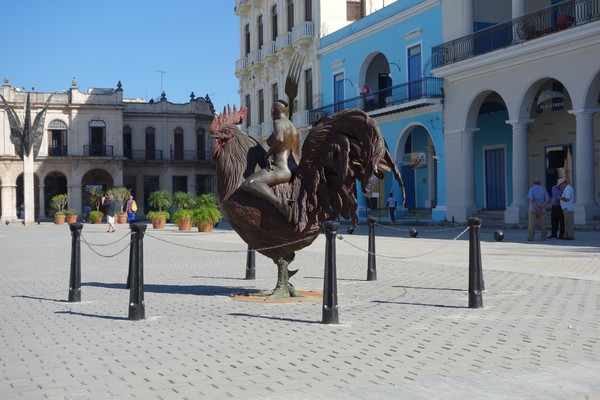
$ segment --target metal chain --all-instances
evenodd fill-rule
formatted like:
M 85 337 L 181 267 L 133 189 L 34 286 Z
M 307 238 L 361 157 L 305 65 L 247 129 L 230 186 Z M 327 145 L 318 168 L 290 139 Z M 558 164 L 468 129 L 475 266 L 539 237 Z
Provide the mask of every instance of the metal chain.
M 351 243 L 344 239 L 342 235 L 338 235 L 338 239 L 357 249 L 366 253 L 375 255 L 379 257 L 393 259 L 409 259 L 416 258 L 431 254 L 440 250 L 450 245 L 450 241 L 445 245 L 427 252 L 421 254 L 409 256 L 390 256 L 374 253 L 359 247 Z M 462 231 L 459 235 L 452 239 L 452 241 L 456 240 L 462 236 L 466 232 L 471 228 L 468 227 Z
M 129 233 L 124 236 L 120 238 L 115 241 L 109 243 L 103 244 L 93 244 L 86 241 L 86 244 L 89 246 L 95 246 L 100 247 L 105 246 L 109 246 L 119 242 L 128 236 L 129 236 Z M 81 235 L 81 237 L 85 242 L 85 240 L 83 237 L 83 235 Z
M 157 240 L 173 245 L 190 249 L 210 252 L 231 253 L 247 253 L 253 251 L 264 251 L 278 248 L 310 240 L 316 238 L 319 234 L 314 235 L 309 237 L 286 243 L 263 248 L 256 249 L 238 250 L 217 250 L 213 249 L 201 248 L 196 247 L 173 242 L 148 233 L 146 235 Z
M 398 228 L 387 225 L 380 224 L 376 222 L 373 224 L 387 229 L 399 231 L 409 232 L 413 229 L 406 229 Z M 423 233 L 436 232 L 443 232 L 455 230 L 462 228 L 462 226 L 457 226 L 455 227 L 447 228 L 435 230 L 425 230 L 421 232 Z
M 130 240 L 124 248 L 118 252 L 112 255 L 105 255 L 98 252 L 93 248 L 94 244 L 91 244 L 87 242 L 83 236 L 81 236 L 82 241 L 85 243 L 92 252 L 102 257 L 109 258 L 115 257 L 116 256 L 124 252 L 131 244 L 133 240 Z M 97 246 L 101 246 L 99 245 L 94 245 Z

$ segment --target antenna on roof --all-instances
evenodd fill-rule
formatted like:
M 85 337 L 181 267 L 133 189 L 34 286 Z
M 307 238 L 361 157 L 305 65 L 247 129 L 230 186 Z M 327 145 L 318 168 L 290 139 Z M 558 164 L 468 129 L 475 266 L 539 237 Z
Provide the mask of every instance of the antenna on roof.
M 161 81 L 160 92 L 162 96 L 163 90 L 163 77 L 165 73 L 166 75 L 167 71 L 157 70 L 155 70 L 155 72 L 159 72 L 161 75 Z

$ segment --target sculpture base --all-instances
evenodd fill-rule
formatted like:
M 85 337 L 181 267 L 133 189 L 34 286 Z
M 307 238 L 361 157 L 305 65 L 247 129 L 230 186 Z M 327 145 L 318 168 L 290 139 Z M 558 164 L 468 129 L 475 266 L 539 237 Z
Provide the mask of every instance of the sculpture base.
M 271 298 L 267 297 L 273 291 L 261 291 L 257 292 L 244 293 L 240 294 L 231 296 L 232 299 L 236 301 L 258 302 L 273 303 L 293 303 L 318 302 L 322 301 L 322 293 L 318 292 L 306 291 L 298 291 L 301 297 L 277 298 Z

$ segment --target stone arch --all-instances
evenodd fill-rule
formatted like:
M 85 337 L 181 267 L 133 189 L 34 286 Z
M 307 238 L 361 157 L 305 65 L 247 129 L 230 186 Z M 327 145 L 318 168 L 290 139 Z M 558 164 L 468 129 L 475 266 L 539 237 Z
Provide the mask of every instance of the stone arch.
M 62 172 L 58 171 L 51 171 L 45 175 L 43 182 L 44 182 L 44 211 L 46 216 L 50 216 L 53 215 L 54 210 L 51 209 L 51 200 L 55 195 L 62 194 L 68 194 L 68 181 L 66 176 Z
M 82 191 L 81 197 L 82 201 L 82 209 L 85 204 L 89 204 L 90 196 L 90 188 L 97 188 L 105 192 L 114 186 L 114 181 L 112 177 L 108 172 L 104 170 L 99 168 L 95 168 L 87 171 L 82 177 L 81 183 Z

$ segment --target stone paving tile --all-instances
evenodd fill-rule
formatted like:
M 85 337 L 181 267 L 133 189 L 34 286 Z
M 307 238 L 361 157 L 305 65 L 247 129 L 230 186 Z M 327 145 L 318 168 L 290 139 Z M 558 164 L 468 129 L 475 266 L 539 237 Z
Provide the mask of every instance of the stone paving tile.
M 596 376 L 600 376 L 600 291 L 598 247 L 600 232 L 578 232 L 578 243 L 570 245 L 525 244 L 523 231 L 507 231 L 508 242 L 481 241 L 486 289 L 483 309 L 468 309 L 468 240 L 452 240 L 453 231 L 432 239 L 411 239 L 392 235 L 377 237 L 378 281 L 366 282 L 366 235 L 360 233 L 337 240 L 340 325 L 321 325 L 322 303 L 276 304 L 234 302 L 229 296 L 250 290 L 272 288 L 277 272 L 271 261 L 257 255 L 257 280 L 244 281 L 246 246 L 227 228 L 213 234 L 180 234 L 171 227 L 163 232 L 151 232 L 144 241 L 146 320 L 127 320 L 129 293 L 125 288 L 128 262 L 127 251 L 105 259 L 84 246 L 82 250 L 82 303 L 67 303 L 70 239 L 68 228 L 44 224 L 33 227 L 1 227 L 0 243 L 5 261 L 0 268 L 4 284 L 0 292 L 0 348 L 0 383 L 2 398 L 57 398 L 232 399 L 285 398 L 298 399 L 361 399 L 463 397 L 483 387 L 486 398 L 582 398 L 600 393 Z M 295 285 L 303 290 L 322 291 L 324 237 L 318 238 L 313 245 L 297 254 Z M 85 241 L 105 244 L 127 234 L 126 229 L 110 236 L 101 234 L 101 227 L 84 226 Z M 110 256 L 124 248 L 120 242 L 94 249 Z M 556 259 L 576 261 L 557 265 Z

